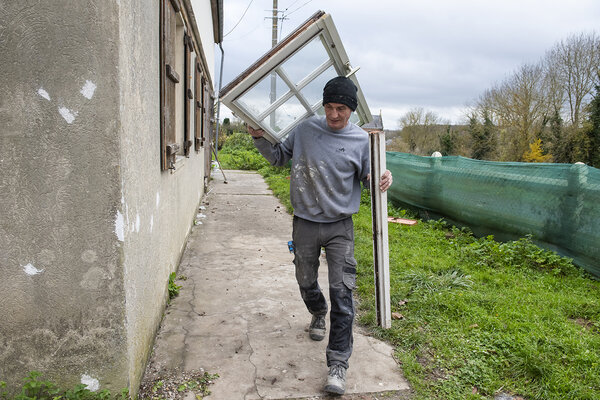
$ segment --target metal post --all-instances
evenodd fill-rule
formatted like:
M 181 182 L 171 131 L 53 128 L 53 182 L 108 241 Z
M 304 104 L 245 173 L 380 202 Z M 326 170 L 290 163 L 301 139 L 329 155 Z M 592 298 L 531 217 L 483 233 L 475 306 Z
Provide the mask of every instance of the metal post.
M 278 32 L 277 34 L 278 26 L 278 0 L 273 0 L 272 21 L 272 47 L 276 47 L 278 40 Z M 271 74 L 271 81 L 270 102 L 271 104 L 275 102 L 276 98 L 276 73 L 274 70 Z M 273 130 L 275 130 L 276 120 L 274 110 L 270 117 L 270 125 Z
M 385 329 L 391 328 L 391 311 L 390 288 L 389 259 L 389 254 L 387 210 L 387 192 L 382 192 L 379 188 L 381 175 L 386 169 L 385 140 L 385 133 L 381 131 L 369 132 L 370 142 L 371 174 L 370 184 L 371 190 L 371 202 L 373 237 L 373 249 L 377 321 L 379 326 Z

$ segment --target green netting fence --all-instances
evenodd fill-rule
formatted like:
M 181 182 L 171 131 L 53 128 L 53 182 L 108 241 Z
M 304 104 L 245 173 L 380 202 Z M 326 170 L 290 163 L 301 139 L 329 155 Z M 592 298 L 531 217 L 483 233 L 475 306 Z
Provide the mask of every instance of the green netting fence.
M 419 209 L 423 216 L 433 218 L 442 217 L 460 226 L 468 226 L 478 236 L 493 234 L 498 240 L 512 240 L 531 234 L 533 241 L 562 255 L 572 258 L 574 262 L 596 276 L 600 276 L 600 170 L 581 164 L 565 164 L 498 162 L 475 160 L 457 156 L 439 157 L 426 157 L 387 151 L 387 168 L 393 173 L 394 183 L 388 192 L 388 199 L 395 204 Z

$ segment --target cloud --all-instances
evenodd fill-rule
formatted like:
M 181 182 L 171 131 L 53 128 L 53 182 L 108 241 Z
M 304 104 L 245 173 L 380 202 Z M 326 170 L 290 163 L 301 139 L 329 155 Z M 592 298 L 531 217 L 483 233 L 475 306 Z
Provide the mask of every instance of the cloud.
M 460 123 L 460 111 L 495 83 L 502 80 L 524 63 L 535 63 L 557 42 L 574 33 L 594 31 L 600 18 L 600 3 L 595 0 L 506 0 L 499 2 L 485 2 L 477 0 L 424 0 L 417 2 L 390 0 L 367 2 L 355 0 L 314 0 L 309 3 L 280 0 L 279 9 L 289 12 L 302 5 L 307 4 L 283 20 L 283 37 L 319 9 L 330 12 L 353 66 L 361 66 L 357 75 L 372 111 L 383 110 L 384 121 L 395 119 L 400 112 L 419 106 L 437 112 L 443 117 Z M 271 45 L 271 20 L 266 18 L 273 3 L 269 0 L 255 0 L 240 24 L 224 41 L 223 46 L 226 52 L 224 71 L 224 84 L 230 81 L 268 50 Z M 224 1 L 225 33 L 233 27 L 249 3 L 245 0 Z M 395 116 L 387 119 L 386 114 Z

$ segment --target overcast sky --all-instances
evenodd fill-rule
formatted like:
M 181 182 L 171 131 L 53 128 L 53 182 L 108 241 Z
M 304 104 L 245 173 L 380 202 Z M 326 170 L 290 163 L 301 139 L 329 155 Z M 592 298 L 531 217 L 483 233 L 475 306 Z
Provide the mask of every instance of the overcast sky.
M 419 107 L 436 112 L 441 117 L 453 123 L 464 122 L 464 111 L 485 89 L 502 80 L 523 63 L 535 63 L 558 41 L 576 33 L 598 31 L 600 24 L 600 0 L 410 0 L 279 0 L 278 8 L 286 19 L 280 21 L 281 33 L 280 39 L 284 37 L 319 9 L 331 14 L 353 67 L 361 66 L 357 76 L 372 113 L 378 114 L 381 109 L 385 129 L 398 129 L 398 119 L 410 109 Z M 224 86 L 271 48 L 271 20 L 272 0 L 224 0 L 224 43 L 225 59 L 223 75 Z M 221 50 L 217 50 L 215 70 L 218 76 Z M 230 112 L 223 106 L 221 118 L 231 116 Z

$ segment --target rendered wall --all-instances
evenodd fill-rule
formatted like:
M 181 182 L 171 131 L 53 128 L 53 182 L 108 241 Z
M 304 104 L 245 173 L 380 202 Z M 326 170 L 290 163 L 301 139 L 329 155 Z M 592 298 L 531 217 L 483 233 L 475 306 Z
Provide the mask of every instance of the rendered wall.
M 3 58 L 0 74 L 0 277 L 0 378 L 14 387 L 28 371 L 41 370 L 45 377 L 69 387 L 81 382 L 116 393 L 126 386 L 136 392 L 166 303 L 168 275 L 176 269 L 203 192 L 204 151 L 194 152 L 177 163 L 177 171 L 160 171 L 159 30 L 159 1 L 133 2 L 98 0 L 79 1 L 55 0 L 0 3 L 0 52 Z M 203 50 L 213 55 L 213 45 Z
M 119 207 L 123 218 L 123 256 L 127 310 L 129 381 L 137 384 L 141 378 L 166 301 L 168 276 L 177 266 L 204 190 L 204 153 L 191 150 L 189 158 L 182 157 L 177 163 L 177 169 L 173 172 L 160 170 L 160 137 L 159 66 L 158 27 L 159 9 L 158 0 L 153 0 L 151 7 L 145 2 L 121 2 L 120 15 L 120 52 L 121 141 L 122 202 Z M 204 50 L 212 52 L 212 46 Z
M 0 53 L 3 57 L 0 72 L 0 268 L 0 379 L 15 384 L 31 370 L 44 371 L 47 378 L 70 384 L 84 381 L 105 386 L 125 387 L 128 379 L 121 373 L 126 367 L 125 299 L 121 250 L 115 234 L 115 215 L 120 206 L 121 194 L 119 136 L 119 114 L 118 50 L 119 29 L 117 1 L 54 1 L 2 1 L 0 7 Z

